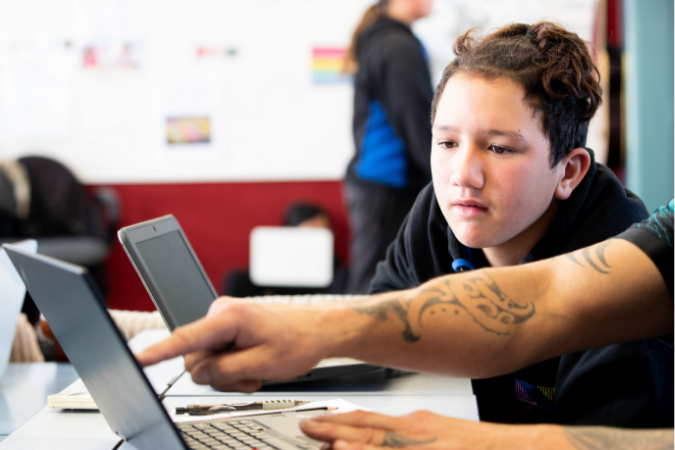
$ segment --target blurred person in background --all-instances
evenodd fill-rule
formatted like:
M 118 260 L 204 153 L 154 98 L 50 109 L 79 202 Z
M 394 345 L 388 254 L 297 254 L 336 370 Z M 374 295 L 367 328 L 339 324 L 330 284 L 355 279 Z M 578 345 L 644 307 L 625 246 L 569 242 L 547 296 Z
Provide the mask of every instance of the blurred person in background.
M 368 9 L 354 32 L 347 55 L 346 70 L 355 73 L 353 130 L 356 152 L 347 169 L 345 191 L 349 211 L 352 237 L 350 252 L 351 266 L 347 292 L 354 294 L 367 293 L 378 262 L 384 258 L 387 247 L 393 240 L 419 192 L 430 180 L 431 126 L 429 116 L 433 91 L 426 53 L 421 43 L 411 30 L 413 22 L 430 14 L 432 0 L 382 0 Z

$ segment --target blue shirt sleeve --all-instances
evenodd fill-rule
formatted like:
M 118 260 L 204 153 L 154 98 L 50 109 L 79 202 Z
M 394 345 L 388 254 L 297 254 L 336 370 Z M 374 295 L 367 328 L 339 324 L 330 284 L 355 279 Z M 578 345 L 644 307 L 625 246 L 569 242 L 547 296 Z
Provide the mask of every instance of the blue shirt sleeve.
M 632 243 L 642 250 L 654 263 L 660 272 L 668 288 L 671 298 L 673 298 L 674 259 L 673 244 L 673 230 L 675 199 L 671 199 L 668 204 L 660 207 L 647 219 L 642 222 L 633 225 L 623 233 L 616 237 Z M 661 337 L 660 339 L 673 348 L 673 334 Z
M 633 225 L 623 233 L 617 236 L 634 244 L 642 250 L 655 264 L 659 270 L 668 288 L 671 297 L 673 297 L 673 275 L 674 271 L 673 230 L 675 199 L 671 199 L 669 203 L 659 208 L 647 219 L 642 222 Z

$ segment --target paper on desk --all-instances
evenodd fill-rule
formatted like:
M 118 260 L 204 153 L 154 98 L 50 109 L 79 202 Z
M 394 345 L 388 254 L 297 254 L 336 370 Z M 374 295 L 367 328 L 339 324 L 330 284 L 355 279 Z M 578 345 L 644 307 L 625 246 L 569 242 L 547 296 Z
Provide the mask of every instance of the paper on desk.
M 169 411 L 173 421 L 177 423 L 199 420 L 199 421 L 216 420 L 221 420 L 230 418 L 252 416 L 291 411 L 299 411 L 324 407 L 337 409 L 330 412 L 335 414 L 342 413 L 346 413 L 358 410 L 369 411 L 369 409 L 359 406 L 343 399 L 334 399 L 330 400 L 313 402 L 297 407 L 285 409 L 259 411 L 251 411 L 235 413 L 227 413 L 205 416 L 175 415 L 175 411 Z
M 333 413 L 347 413 L 359 410 L 370 411 L 368 408 L 365 408 L 350 402 L 343 399 L 334 399 L 322 401 L 313 402 L 292 409 L 297 410 L 301 410 L 319 408 L 323 407 L 332 408 L 337 408 Z

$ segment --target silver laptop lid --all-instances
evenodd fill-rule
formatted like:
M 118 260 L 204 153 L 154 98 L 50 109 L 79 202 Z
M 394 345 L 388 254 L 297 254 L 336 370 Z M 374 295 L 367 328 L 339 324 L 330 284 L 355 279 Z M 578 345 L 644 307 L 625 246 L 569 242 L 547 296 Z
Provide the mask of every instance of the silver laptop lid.
M 250 277 L 254 284 L 261 286 L 286 286 L 316 288 L 326 288 L 333 282 L 333 253 L 334 241 L 332 232 L 324 228 L 294 227 L 278 227 L 260 226 L 253 229 L 250 235 Z
M 18 320 L 25 295 L 26 288 L 4 250 L 0 248 L 0 378 L 6 370 L 10 356 Z M 34 240 L 25 240 L 12 245 L 27 252 L 34 253 L 37 251 L 37 242 Z
M 5 243 L 4 247 L 36 304 L 42 312 L 59 342 L 112 430 L 122 438 L 139 449 L 185 449 L 186 447 L 136 360 L 103 304 L 102 297 L 85 268 L 56 260 L 42 255 L 34 255 Z

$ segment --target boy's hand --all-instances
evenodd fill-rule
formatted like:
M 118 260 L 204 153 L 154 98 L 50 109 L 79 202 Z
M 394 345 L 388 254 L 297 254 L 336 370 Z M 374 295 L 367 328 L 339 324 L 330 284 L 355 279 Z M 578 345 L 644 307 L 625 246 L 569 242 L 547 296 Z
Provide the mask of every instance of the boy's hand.
M 334 336 L 324 322 L 326 308 L 296 307 L 289 305 L 260 305 L 223 297 L 214 301 L 206 317 L 195 322 L 175 329 L 169 338 L 142 352 L 137 357 L 142 366 L 147 366 L 185 354 L 185 367 L 191 372 L 194 383 L 210 385 L 218 390 L 252 392 L 259 389 L 262 380 L 281 380 L 294 378 L 310 371 L 312 367 L 322 359 L 326 348 L 326 342 Z

